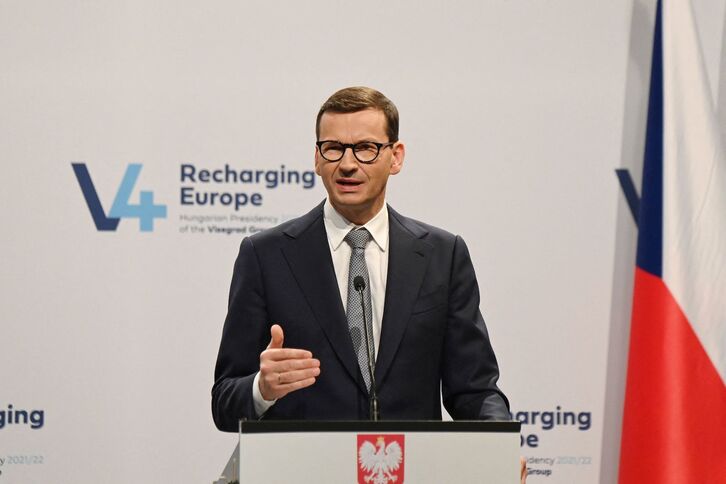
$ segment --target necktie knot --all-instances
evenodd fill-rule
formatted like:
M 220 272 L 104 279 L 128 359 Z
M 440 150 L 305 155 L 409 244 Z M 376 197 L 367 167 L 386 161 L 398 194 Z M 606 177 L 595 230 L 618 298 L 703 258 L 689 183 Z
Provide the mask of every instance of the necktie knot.
M 351 230 L 346 236 L 344 240 L 353 248 L 364 249 L 372 237 L 369 231 L 364 228 Z

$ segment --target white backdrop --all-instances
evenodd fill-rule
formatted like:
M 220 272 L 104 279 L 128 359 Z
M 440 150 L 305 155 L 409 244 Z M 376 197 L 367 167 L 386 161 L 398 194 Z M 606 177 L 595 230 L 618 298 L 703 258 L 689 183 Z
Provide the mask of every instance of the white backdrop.
M 516 412 L 577 412 L 588 426 L 524 424 L 523 434 L 537 436 L 538 447 L 522 447 L 535 471 L 528 482 L 596 482 L 614 438 L 603 431 L 608 401 L 607 386 L 618 389 L 617 365 L 623 349 L 608 350 L 611 322 L 627 322 L 627 265 L 633 229 L 613 171 L 625 162 L 637 172 L 643 113 L 642 93 L 649 75 L 632 64 L 634 51 L 649 57 L 653 5 L 625 1 L 536 0 L 439 2 L 314 2 L 96 2 L 4 1 L 0 6 L 0 130 L 2 245 L 0 368 L 0 482 L 211 482 L 235 445 L 235 436 L 216 431 L 211 418 L 210 393 L 233 263 L 243 233 L 214 232 L 211 226 L 250 232 L 305 212 L 324 197 L 322 185 L 247 183 L 192 183 L 181 180 L 181 167 L 307 172 L 313 167 L 314 119 L 320 104 L 337 88 L 364 84 L 380 89 L 398 105 L 407 155 L 403 172 L 390 181 L 388 200 L 400 212 L 459 233 L 467 240 L 480 279 L 483 311 L 502 370 L 501 385 Z M 166 218 L 155 218 L 152 232 L 140 232 L 138 220 L 122 218 L 116 231 L 97 231 L 71 164 L 84 162 L 107 216 L 129 163 L 143 165 L 129 203 L 138 203 L 140 190 L 153 191 L 154 203 L 166 205 Z M 199 192 L 260 193 L 261 206 L 182 205 L 182 187 Z M 12 422 L 8 415 L 22 408 L 44 418 L 35 425 Z

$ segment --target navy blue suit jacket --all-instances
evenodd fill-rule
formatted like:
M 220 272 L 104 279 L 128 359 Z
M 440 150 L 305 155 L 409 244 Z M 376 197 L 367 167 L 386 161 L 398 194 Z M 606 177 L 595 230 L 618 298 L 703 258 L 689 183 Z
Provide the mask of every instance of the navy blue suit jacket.
M 234 267 L 227 314 L 217 361 L 212 396 L 212 410 L 215 423 L 220 430 L 237 431 L 239 418 L 256 419 L 251 386 L 259 365 L 259 356 L 269 343 L 271 324 L 279 323 L 284 331 L 284 346 L 310 350 L 321 363 L 321 374 L 313 386 L 286 395 L 266 412 L 264 419 L 356 420 L 369 418 L 368 396 L 353 348 L 328 245 L 321 204 L 304 216 L 244 239 Z M 509 419 L 508 401 L 496 384 L 499 374 L 497 363 L 479 307 L 479 291 L 469 254 L 463 239 L 445 231 L 402 216 L 389 207 L 389 261 L 385 302 L 380 341 L 375 369 L 381 419 L 441 419 L 440 394 L 447 410 L 454 419 Z

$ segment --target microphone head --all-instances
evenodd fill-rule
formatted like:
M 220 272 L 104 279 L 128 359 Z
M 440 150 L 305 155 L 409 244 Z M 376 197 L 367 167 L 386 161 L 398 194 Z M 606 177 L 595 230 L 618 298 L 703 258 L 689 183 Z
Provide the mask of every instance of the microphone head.
M 362 276 L 356 276 L 353 281 L 355 291 L 359 291 L 364 290 L 366 286 L 365 282 Z

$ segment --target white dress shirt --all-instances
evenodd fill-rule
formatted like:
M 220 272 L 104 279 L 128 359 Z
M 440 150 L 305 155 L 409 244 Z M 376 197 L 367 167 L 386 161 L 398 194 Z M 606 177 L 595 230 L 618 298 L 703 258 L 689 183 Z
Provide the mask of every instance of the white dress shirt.
M 360 227 L 350 222 L 337 212 L 327 199 L 324 206 L 324 222 L 343 307 L 347 312 L 348 280 L 350 259 L 352 250 L 349 244 L 343 240 L 351 230 L 361 227 L 366 228 L 372 235 L 372 241 L 366 246 L 365 253 L 366 264 L 368 271 L 371 296 L 374 351 L 377 356 L 380 339 L 380 335 L 385 299 L 388 262 L 389 223 L 386 205 L 369 221 Z
M 368 271 L 371 296 L 374 349 L 376 357 L 378 352 L 385 299 L 389 250 L 389 220 L 387 207 L 385 203 L 380 211 L 364 225 L 356 225 L 346 219 L 326 200 L 323 209 L 324 223 L 335 273 L 344 310 L 347 310 L 348 279 L 350 258 L 352 250 L 350 246 L 344 239 L 351 230 L 362 227 L 366 228 L 372 236 L 372 240 L 367 244 L 365 251 L 366 264 Z M 259 371 L 253 380 L 253 397 L 255 409 L 259 417 L 274 404 L 276 400 L 269 401 L 264 400 L 259 389 Z M 284 331 L 284 321 L 280 323 Z

